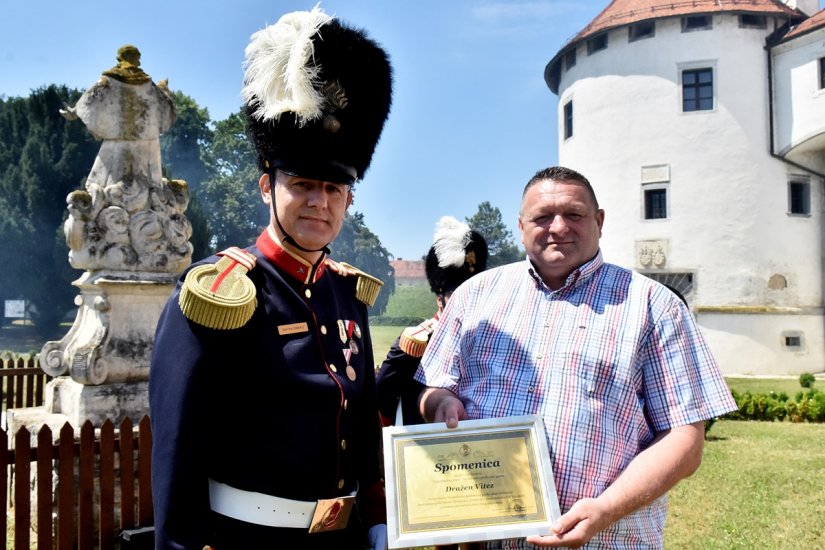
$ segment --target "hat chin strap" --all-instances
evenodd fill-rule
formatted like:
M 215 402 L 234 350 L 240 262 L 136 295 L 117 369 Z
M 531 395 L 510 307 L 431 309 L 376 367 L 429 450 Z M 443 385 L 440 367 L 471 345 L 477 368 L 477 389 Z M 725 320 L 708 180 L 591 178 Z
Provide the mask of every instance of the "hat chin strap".
M 306 252 L 314 253 L 315 252 L 322 252 L 327 255 L 330 255 L 329 243 L 318 249 L 309 249 L 302 246 L 285 230 L 281 223 L 277 212 L 275 195 L 274 190 L 274 185 L 270 185 L 270 191 L 272 207 L 275 220 L 278 227 L 283 236 L 284 236 L 283 241 L 300 250 Z

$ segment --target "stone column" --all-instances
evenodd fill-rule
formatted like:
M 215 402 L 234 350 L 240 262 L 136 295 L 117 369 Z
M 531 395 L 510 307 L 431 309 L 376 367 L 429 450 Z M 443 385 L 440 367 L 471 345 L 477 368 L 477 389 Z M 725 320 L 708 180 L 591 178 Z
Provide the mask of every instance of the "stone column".
M 11 410 L 10 421 L 14 427 L 44 420 L 55 426 L 67 420 L 77 428 L 88 419 L 98 426 L 108 417 L 117 425 L 128 415 L 136 424 L 148 411 L 148 373 L 155 327 L 161 310 L 173 288 L 179 273 L 191 263 L 191 226 L 184 214 L 189 199 L 186 182 L 162 178 L 159 135 L 170 128 L 175 118 L 174 99 L 165 82 L 155 83 L 140 67 L 140 52 L 132 45 L 118 49 L 118 65 L 106 71 L 96 83 L 83 94 L 75 106 L 62 112 L 69 119 L 79 118 L 102 144 L 84 187 L 67 196 L 69 215 L 64 227 L 72 267 L 86 271 L 73 283 L 81 291 L 74 301 L 79 308 L 73 326 L 61 340 L 45 343 L 40 356 L 43 371 L 58 378 L 48 384 L 44 411 Z

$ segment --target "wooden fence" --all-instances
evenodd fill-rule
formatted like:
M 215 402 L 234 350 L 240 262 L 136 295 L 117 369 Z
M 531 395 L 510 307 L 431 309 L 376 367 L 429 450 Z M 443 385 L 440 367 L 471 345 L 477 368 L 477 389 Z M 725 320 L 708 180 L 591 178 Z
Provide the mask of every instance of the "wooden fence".
M 38 357 L 31 357 L 27 359 L 6 357 L 8 358 L 0 358 L 0 408 L 2 408 L 2 428 L 7 430 L 6 411 L 13 408 L 32 407 L 43 405 L 45 384 L 52 378 L 41 369 Z
M 56 439 L 48 425 L 44 425 L 32 434 L 25 427 L 14 433 L 11 447 L 5 424 L 0 432 L 0 494 L 7 507 L 2 538 L 2 548 L 20 550 L 114 549 L 119 546 L 118 537 L 122 531 L 153 525 L 153 514 L 150 473 L 152 438 L 149 418 L 145 415 L 135 429 L 131 420 L 125 419 L 117 429 L 108 419 L 99 429 L 87 421 L 77 434 L 69 423 L 64 424 Z M 49 377 L 42 372 L 36 359 L 0 360 L 0 382 L 2 409 L 43 405 L 43 386 Z

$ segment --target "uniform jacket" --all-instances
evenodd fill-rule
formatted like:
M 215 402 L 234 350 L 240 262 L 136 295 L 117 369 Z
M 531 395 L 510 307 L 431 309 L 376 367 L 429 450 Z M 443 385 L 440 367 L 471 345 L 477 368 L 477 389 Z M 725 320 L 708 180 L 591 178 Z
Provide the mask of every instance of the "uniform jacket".
M 157 327 L 150 373 L 150 406 L 153 434 L 152 474 L 157 548 L 200 548 L 211 543 L 215 522 L 210 520 L 208 477 L 243 490 L 307 501 L 346 495 L 358 489 L 358 507 L 364 528 L 385 522 L 383 493 L 380 488 L 380 425 L 377 412 L 372 349 L 367 324 L 367 307 L 355 298 L 357 277 L 335 273 L 328 258 L 315 268 L 283 248 L 266 231 L 248 251 L 257 257 L 257 264 L 248 274 L 256 286 L 257 306 L 251 320 L 237 330 L 213 330 L 184 318 L 178 303 L 181 281 L 166 305 Z M 277 529 L 267 528 L 273 538 L 262 545 L 278 539 Z M 216 262 L 217 256 L 199 263 Z

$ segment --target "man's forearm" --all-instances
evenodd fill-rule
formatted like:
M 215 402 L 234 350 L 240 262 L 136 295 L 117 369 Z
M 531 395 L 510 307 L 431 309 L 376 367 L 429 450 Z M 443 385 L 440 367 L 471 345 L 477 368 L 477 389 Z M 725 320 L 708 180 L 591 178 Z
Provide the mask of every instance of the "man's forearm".
M 606 505 L 611 517 L 611 523 L 650 503 L 665 493 L 681 480 L 695 472 L 701 463 L 704 440 L 704 422 L 698 422 L 693 424 L 674 428 L 662 434 L 646 449 L 636 456 L 621 475 L 597 498 Z

